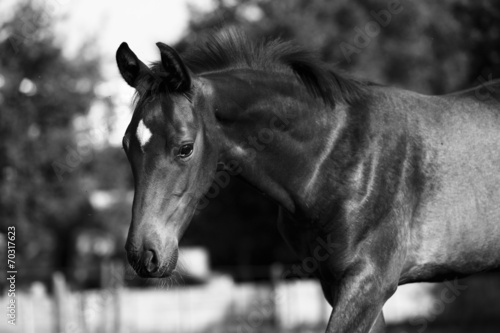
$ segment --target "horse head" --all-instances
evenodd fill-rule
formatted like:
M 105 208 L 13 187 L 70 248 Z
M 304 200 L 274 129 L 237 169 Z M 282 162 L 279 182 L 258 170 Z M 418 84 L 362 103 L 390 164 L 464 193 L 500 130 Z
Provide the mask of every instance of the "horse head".
M 194 78 L 174 49 L 162 43 L 157 44 L 161 54 L 161 62 L 148 68 L 130 49 L 126 43 L 122 43 L 117 52 L 116 56 L 118 67 L 123 78 L 131 86 L 136 89 L 137 99 L 133 116 L 123 139 L 123 145 L 132 169 L 135 190 L 132 213 L 132 219 L 125 248 L 129 262 L 138 274 L 143 277 L 165 277 L 170 275 L 175 267 L 178 257 L 178 242 L 193 216 L 198 202 L 209 188 L 217 167 L 217 148 L 211 145 L 210 134 L 205 125 L 210 114 L 202 111 L 204 103 L 202 96 L 199 92 L 202 88 L 200 83 Z

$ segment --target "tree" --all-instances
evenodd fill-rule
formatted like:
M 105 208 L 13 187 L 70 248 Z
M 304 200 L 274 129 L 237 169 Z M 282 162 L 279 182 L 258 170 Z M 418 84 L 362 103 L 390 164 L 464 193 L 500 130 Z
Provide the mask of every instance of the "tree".
M 265 1 L 253 0 L 220 1 L 212 13 L 203 15 L 195 11 L 186 40 L 179 45 L 181 49 L 207 31 L 225 25 L 237 24 L 247 30 L 251 38 L 267 38 L 272 36 L 295 40 L 299 44 L 316 51 L 324 61 L 334 64 L 339 68 L 351 72 L 357 76 L 385 84 L 396 85 L 426 93 L 444 93 L 478 84 L 479 75 L 497 77 L 500 60 L 499 52 L 500 6 L 497 2 L 486 0 L 467 2 L 457 0 L 435 1 L 430 0 L 414 2 L 395 0 L 342 0 L 338 1 L 316 0 Z
M 60 46 L 56 44 L 51 25 L 51 17 L 42 6 L 29 0 L 18 5 L 12 18 L 1 25 L 0 50 L 0 212 L 1 232 L 5 232 L 8 226 L 16 226 L 16 259 L 21 265 L 20 278 L 42 279 L 55 269 L 60 269 L 66 265 L 71 230 L 74 226 L 91 219 L 92 211 L 82 187 L 82 180 L 79 176 L 80 167 L 85 164 L 91 154 L 91 147 L 77 140 L 73 126 L 75 116 L 86 114 L 94 98 L 93 86 L 99 81 L 98 64 L 96 59 L 88 58 L 83 54 L 76 59 L 66 59 L 63 55 Z

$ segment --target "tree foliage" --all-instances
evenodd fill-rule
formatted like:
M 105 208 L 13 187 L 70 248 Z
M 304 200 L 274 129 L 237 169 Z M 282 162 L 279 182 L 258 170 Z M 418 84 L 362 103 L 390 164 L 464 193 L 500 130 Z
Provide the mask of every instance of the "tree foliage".
M 180 45 L 181 49 L 207 31 L 229 24 L 243 26 L 253 38 L 279 37 L 292 40 L 318 53 L 321 59 L 358 76 L 385 84 L 396 85 L 426 93 L 443 93 L 477 84 L 479 75 L 499 77 L 500 3 L 490 0 L 469 2 L 458 0 L 435 1 L 373 0 L 341 0 L 337 1 L 317 0 L 264 1 L 260 0 L 240 0 L 228 1 L 220 0 L 214 12 L 203 15 L 195 11 L 188 36 Z M 348 57 L 342 45 L 352 45 L 357 50 Z M 391 13 L 390 6 L 401 7 L 396 13 Z
M 0 162 L 0 219 L 2 233 L 8 226 L 15 225 L 17 233 L 17 258 L 24 268 L 22 276 L 33 278 L 39 277 L 44 278 L 51 270 L 64 266 L 68 247 L 69 235 L 73 227 L 88 219 L 91 212 L 86 193 L 82 189 L 80 167 L 85 164 L 91 153 L 90 145 L 83 146 L 76 135 L 73 125 L 75 117 L 86 114 L 94 97 L 93 87 L 99 79 L 97 60 L 82 56 L 75 59 L 64 58 L 60 47 L 55 41 L 50 18 L 40 5 L 30 2 L 23 2 L 16 9 L 12 18 L 2 24 L 0 42 Z

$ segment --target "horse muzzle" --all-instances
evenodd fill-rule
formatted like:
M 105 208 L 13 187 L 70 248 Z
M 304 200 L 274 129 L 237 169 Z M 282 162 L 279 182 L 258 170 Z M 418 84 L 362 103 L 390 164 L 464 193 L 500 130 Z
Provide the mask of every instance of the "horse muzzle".
M 175 268 L 178 260 L 178 249 L 177 242 L 172 242 L 173 244 L 162 250 L 152 244 L 147 245 L 146 241 L 142 247 L 134 246 L 133 242 L 128 241 L 125 247 L 127 254 L 127 258 L 129 263 L 138 275 L 144 278 L 161 278 L 170 276 Z

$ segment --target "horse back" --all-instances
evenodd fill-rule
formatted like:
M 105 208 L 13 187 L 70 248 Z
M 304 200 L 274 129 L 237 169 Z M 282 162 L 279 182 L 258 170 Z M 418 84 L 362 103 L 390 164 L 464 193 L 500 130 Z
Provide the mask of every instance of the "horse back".
M 500 102 L 500 79 L 486 82 L 483 82 L 479 85 L 475 87 L 460 91 L 448 94 L 443 96 L 445 98 L 452 98 L 473 99 L 479 102 L 486 104 L 498 105 Z

